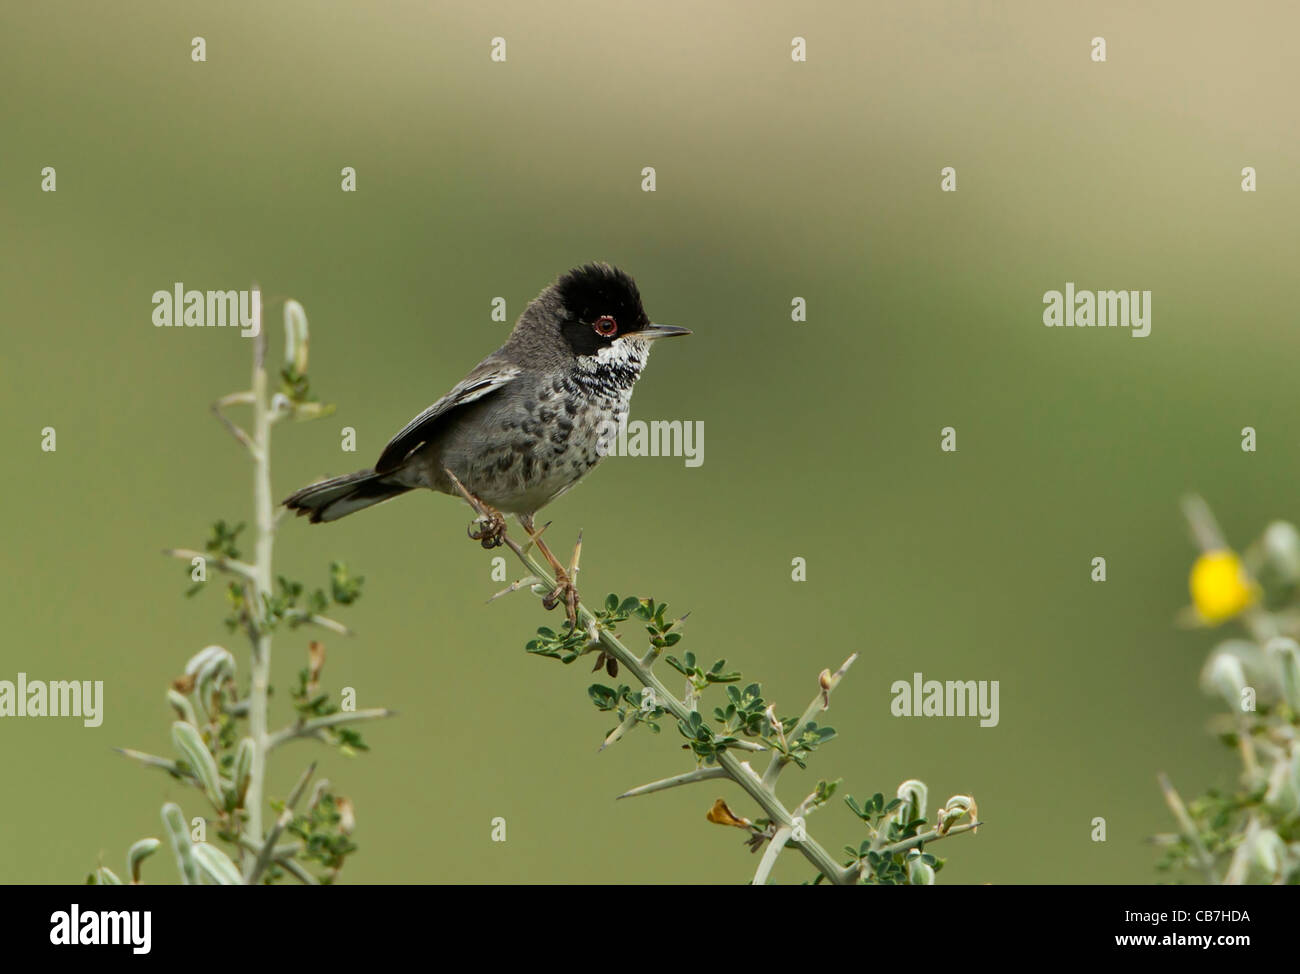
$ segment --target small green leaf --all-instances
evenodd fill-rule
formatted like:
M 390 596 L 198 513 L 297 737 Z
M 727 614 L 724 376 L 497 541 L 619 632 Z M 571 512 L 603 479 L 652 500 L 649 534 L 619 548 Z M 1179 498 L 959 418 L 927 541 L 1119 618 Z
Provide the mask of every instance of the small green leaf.
M 172 740 L 179 754 L 195 774 L 202 785 L 209 800 L 218 811 L 226 811 L 226 803 L 217 768 L 212 755 L 196 728 L 190 723 L 183 721 L 174 721 L 172 727 Z
M 588 693 L 593 702 L 600 711 L 611 711 L 617 704 L 619 700 L 619 694 L 614 690 L 606 686 L 598 684 L 593 684 L 588 689 Z
M 157 838 L 146 838 L 138 841 L 131 846 L 127 855 L 127 872 L 131 877 L 133 883 L 139 883 L 141 876 L 141 867 L 144 860 L 157 851 L 161 844 Z
M 193 853 L 200 870 L 218 885 L 239 885 L 242 880 L 238 869 L 230 858 L 220 849 L 206 842 L 194 843 Z
M 193 852 L 193 848 L 188 825 L 179 806 L 170 802 L 162 807 L 162 818 L 169 835 L 176 858 L 182 881 L 185 885 L 195 885 L 199 884 L 198 869 Z

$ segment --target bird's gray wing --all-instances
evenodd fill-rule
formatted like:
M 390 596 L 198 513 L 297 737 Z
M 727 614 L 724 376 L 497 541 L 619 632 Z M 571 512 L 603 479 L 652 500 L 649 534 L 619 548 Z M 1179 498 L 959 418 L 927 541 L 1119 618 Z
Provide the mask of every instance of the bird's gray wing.
M 516 379 L 522 370 L 504 361 L 488 359 L 479 365 L 447 394 L 417 416 L 388 443 L 375 465 L 375 473 L 387 473 L 398 467 L 412 452 L 435 437 L 439 432 L 445 420 L 463 406 L 497 393 Z

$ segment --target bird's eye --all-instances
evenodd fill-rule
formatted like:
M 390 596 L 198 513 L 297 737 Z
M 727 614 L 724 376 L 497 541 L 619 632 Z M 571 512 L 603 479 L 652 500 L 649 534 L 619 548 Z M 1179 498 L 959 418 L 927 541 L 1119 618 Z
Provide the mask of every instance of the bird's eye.
M 604 337 L 610 337 L 617 333 L 618 327 L 616 320 L 612 316 L 604 315 L 596 319 L 593 325 L 595 331 L 600 335 Z

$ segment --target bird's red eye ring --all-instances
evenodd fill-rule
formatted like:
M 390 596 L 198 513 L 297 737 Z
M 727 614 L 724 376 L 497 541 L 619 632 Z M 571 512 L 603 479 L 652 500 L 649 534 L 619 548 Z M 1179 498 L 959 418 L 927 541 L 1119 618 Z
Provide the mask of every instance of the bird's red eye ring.
M 618 327 L 616 320 L 612 316 L 604 315 L 596 319 L 593 325 L 595 331 L 600 335 L 604 337 L 610 337 L 617 333 Z

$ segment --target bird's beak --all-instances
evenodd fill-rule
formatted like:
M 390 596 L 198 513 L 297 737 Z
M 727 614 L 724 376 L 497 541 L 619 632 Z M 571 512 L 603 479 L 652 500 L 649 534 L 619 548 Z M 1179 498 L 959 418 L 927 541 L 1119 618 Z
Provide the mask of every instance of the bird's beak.
M 634 333 L 636 337 L 643 340 L 653 340 L 663 338 L 693 334 L 690 330 L 683 327 L 658 324 L 652 324 Z

